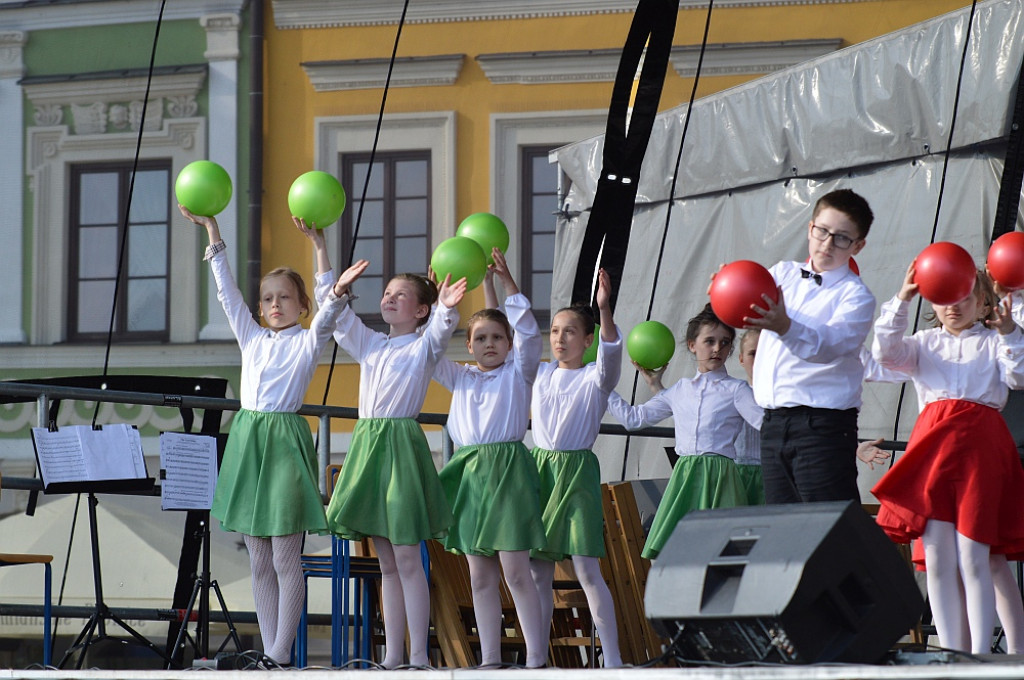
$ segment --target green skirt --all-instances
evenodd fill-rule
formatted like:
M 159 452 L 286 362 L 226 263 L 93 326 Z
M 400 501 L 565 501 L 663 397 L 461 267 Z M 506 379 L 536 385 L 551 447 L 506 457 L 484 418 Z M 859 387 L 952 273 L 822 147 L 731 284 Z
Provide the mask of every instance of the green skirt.
M 760 464 L 737 464 L 737 469 L 742 479 L 747 492 L 747 505 L 765 505 L 765 498 L 762 471 Z
M 452 521 L 452 514 L 443 490 L 425 437 L 420 426 L 413 418 L 363 418 L 356 422 L 350 448 L 338 477 L 327 512 L 329 529 L 338 536 L 351 540 L 380 536 L 397 545 L 414 545 L 425 539 L 444 538 Z
M 605 548 L 603 530 L 603 507 L 601 495 L 600 466 L 595 454 L 590 450 L 556 451 L 534 448 L 533 453 L 540 477 L 540 497 L 545 535 L 545 546 L 531 552 L 531 557 L 555 561 L 574 555 L 605 557 Z
M 259 537 L 282 536 L 309 531 L 325 533 L 327 528 L 322 499 L 318 486 L 317 461 L 308 422 L 296 413 L 260 412 L 243 409 L 234 416 L 219 473 L 211 512 L 226 530 Z
M 656 558 L 675 529 L 680 519 L 692 510 L 733 507 L 747 505 L 747 492 L 735 462 L 728 457 L 715 454 L 681 456 L 677 461 L 656 513 L 642 552 L 643 557 L 651 559 Z
M 458 553 L 492 556 L 498 551 L 515 551 L 539 548 L 545 545 L 545 532 L 541 520 L 539 482 L 537 467 L 525 446 L 519 442 L 461 446 L 438 474 L 455 518 L 445 541 L 446 549 Z

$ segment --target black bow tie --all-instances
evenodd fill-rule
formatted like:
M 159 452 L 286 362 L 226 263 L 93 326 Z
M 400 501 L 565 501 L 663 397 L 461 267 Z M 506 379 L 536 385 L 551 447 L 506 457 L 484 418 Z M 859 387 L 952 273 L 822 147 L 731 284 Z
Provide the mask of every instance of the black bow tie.
M 803 279 L 813 279 L 816 284 L 820 286 L 822 283 L 822 277 L 820 274 L 812 272 L 807 270 L 801 269 L 801 275 Z

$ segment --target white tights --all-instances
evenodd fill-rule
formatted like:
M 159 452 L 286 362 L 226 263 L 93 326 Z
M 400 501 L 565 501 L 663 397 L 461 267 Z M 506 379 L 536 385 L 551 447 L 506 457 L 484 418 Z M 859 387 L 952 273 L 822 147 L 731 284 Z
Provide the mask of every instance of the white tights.
M 525 638 L 527 654 L 526 666 L 531 668 L 544 666 L 547 656 L 548 637 L 541 623 L 541 599 L 531 574 L 529 551 L 499 551 L 497 557 L 467 555 L 472 587 L 474 608 L 481 648 L 481 666 L 497 665 L 501 663 L 500 644 L 501 627 L 500 580 L 499 560 L 515 604 L 517 615 Z
M 617 667 L 622 665 L 619 647 L 618 634 L 613 601 L 610 591 L 601 573 L 599 559 L 595 557 L 573 555 L 572 559 L 576 575 L 586 596 L 593 621 L 600 639 L 605 668 Z M 539 593 L 546 594 L 540 598 L 541 602 L 542 623 L 546 624 L 545 630 L 550 631 L 554 605 L 552 588 L 554 577 L 555 563 L 547 560 L 531 560 L 531 571 Z
M 1005 555 L 1001 554 L 991 554 L 990 563 L 995 593 L 995 609 L 1004 632 L 1008 654 L 1024 654 L 1024 605 L 1016 579 Z
M 250 556 L 253 591 L 257 618 L 265 654 L 276 662 L 283 663 L 291 659 L 291 650 L 303 606 L 305 594 L 301 565 L 301 554 L 303 534 L 294 534 L 286 536 L 264 537 L 243 536 Z
M 940 643 L 943 647 L 978 653 L 989 653 L 991 645 L 995 618 L 995 598 L 992 569 L 988 545 L 976 542 L 958 533 L 952 523 L 929 519 L 921 538 L 925 552 L 928 594 Z
M 422 562 L 420 545 L 394 545 L 386 538 L 374 536 L 373 541 L 378 557 L 382 574 L 382 605 L 385 634 L 385 657 L 381 663 L 385 668 L 392 669 L 402 665 L 406 628 L 409 634 L 409 664 L 415 666 L 428 666 L 427 646 L 429 630 L 430 603 L 428 586 Z

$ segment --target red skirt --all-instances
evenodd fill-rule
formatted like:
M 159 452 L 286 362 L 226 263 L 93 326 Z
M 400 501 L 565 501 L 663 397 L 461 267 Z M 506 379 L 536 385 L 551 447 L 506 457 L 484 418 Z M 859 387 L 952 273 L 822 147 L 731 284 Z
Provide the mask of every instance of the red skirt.
M 914 426 L 906 452 L 871 490 L 881 505 L 876 521 L 893 541 L 903 544 L 921 536 L 929 518 L 953 523 L 959 533 L 977 542 L 988 545 L 992 553 L 1005 554 L 1012 560 L 1024 559 L 1024 472 L 1014 441 L 1000 413 L 991 407 L 961 400 L 940 400 L 927 405 Z

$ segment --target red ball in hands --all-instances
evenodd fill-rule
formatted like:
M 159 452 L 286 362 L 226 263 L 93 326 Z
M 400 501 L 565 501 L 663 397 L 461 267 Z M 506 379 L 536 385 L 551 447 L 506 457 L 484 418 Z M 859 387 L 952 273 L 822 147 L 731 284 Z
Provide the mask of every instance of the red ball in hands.
M 1005 290 L 1012 291 L 1024 288 L 1024 232 L 1009 232 L 996 239 L 989 248 L 987 259 L 988 270 L 993 279 Z
M 743 317 L 759 318 L 759 315 L 751 310 L 751 305 L 763 306 L 766 304 L 762 296 L 767 294 L 774 302 L 778 302 L 778 293 L 775 281 L 771 274 L 764 266 L 750 260 L 738 260 L 726 265 L 715 275 L 709 291 L 712 310 L 725 324 L 741 329 L 744 325 Z
M 937 242 L 926 247 L 916 258 L 914 282 L 918 284 L 920 295 L 934 304 L 943 305 L 955 304 L 970 295 L 974 288 L 976 273 L 975 265 L 972 257 L 963 247 L 950 242 Z

